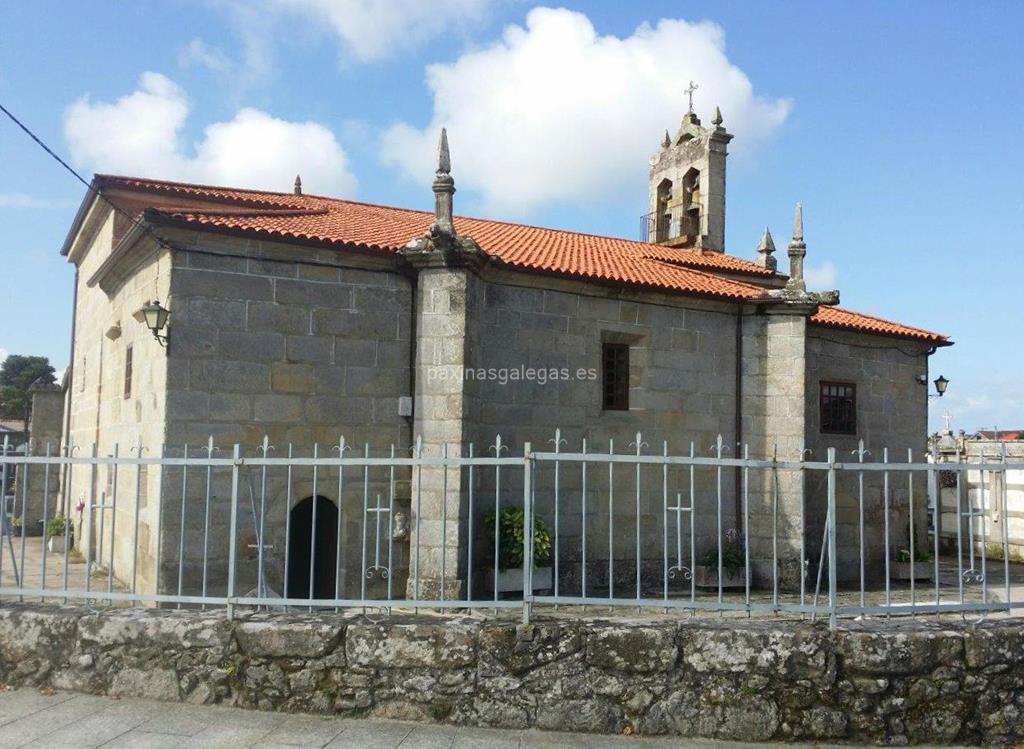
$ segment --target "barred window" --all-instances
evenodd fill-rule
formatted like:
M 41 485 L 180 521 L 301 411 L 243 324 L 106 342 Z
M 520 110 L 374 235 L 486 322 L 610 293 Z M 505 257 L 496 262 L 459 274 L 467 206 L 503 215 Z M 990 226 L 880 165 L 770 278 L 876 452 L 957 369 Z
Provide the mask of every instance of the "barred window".
M 629 410 L 629 345 L 622 343 L 611 343 L 605 342 L 602 350 L 603 378 L 603 410 Z
M 856 386 L 848 383 L 826 382 L 820 382 L 820 431 L 824 433 L 845 434 L 856 434 Z
M 124 392 L 123 397 L 127 399 L 131 398 L 132 392 L 133 366 L 133 348 L 130 344 L 126 349 L 125 353 L 124 370 Z

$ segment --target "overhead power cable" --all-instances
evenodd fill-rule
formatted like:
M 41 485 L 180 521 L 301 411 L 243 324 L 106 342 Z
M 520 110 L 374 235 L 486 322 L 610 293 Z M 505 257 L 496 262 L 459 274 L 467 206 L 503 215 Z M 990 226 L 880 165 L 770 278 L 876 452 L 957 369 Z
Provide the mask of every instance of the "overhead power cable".
M 168 250 L 176 249 L 153 231 L 151 227 L 134 215 L 115 204 L 71 166 L 15 115 L 0 102 L 0 111 L 4 114 L 20 129 L 89 191 L 93 195 L 104 202 L 116 212 L 130 221 L 132 225 L 151 237 L 161 247 Z

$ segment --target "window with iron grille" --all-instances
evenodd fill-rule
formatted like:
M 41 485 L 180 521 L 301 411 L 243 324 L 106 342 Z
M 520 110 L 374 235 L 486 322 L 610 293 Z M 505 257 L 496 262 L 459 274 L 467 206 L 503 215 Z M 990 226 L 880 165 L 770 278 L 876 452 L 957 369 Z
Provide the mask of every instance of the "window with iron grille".
M 124 374 L 124 399 L 130 399 L 132 392 L 133 364 L 133 348 L 130 344 L 126 349 L 125 353 Z
M 611 343 L 607 342 L 603 344 L 602 357 L 603 406 L 604 410 L 629 410 L 629 345 L 622 343 Z
M 820 431 L 824 433 L 843 434 L 856 434 L 856 386 L 849 383 L 827 382 L 820 382 Z

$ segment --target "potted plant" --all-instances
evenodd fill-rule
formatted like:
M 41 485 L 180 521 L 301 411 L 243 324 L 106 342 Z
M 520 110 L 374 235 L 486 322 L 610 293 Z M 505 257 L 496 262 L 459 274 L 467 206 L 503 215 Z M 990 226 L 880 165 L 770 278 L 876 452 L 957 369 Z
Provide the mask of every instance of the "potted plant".
M 65 548 L 65 536 L 68 530 L 68 524 L 66 519 L 62 513 L 52 518 L 47 522 L 46 529 L 47 548 L 51 552 L 63 552 Z
M 933 579 L 932 553 L 919 547 L 915 551 L 913 561 L 909 548 L 898 548 L 890 568 L 890 572 L 892 579 L 900 581 L 911 581 L 911 569 L 914 581 L 925 581 Z
M 523 555 L 524 545 L 525 513 L 521 508 L 511 507 L 500 510 L 498 520 L 498 571 L 496 581 L 493 568 L 484 568 L 489 570 L 485 576 L 492 590 L 496 584 L 498 592 L 522 592 L 524 583 Z M 551 554 L 551 534 L 546 522 L 535 516 L 533 535 L 533 556 L 532 579 L 534 591 L 553 588 L 553 576 L 550 564 Z M 484 517 L 484 532 L 489 546 L 487 559 L 493 564 L 496 514 L 492 511 Z
M 932 553 L 924 546 L 920 544 L 915 544 L 913 559 L 910 550 L 910 526 L 908 522 L 906 534 L 907 546 L 897 550 L 893 561 L 890 567 L 890 575 L 893 580 L 904 581 L 909 581 L 913 571 L 913 580 L 918 581 L 931 580 L 933 576 Z
M 744 588 L 746 584 L 746 564 L 744 548 L 738 532 L 734 529 L 729 529 L 725 534 L 721 549 L 722 588 Z M 701 560 L 701 564 L 697 565 L 694 571 L 694 581 L 696 586 L 701 587 L 718 588 L 719 554 L 717 548 L 712 548 L 705 553 Z

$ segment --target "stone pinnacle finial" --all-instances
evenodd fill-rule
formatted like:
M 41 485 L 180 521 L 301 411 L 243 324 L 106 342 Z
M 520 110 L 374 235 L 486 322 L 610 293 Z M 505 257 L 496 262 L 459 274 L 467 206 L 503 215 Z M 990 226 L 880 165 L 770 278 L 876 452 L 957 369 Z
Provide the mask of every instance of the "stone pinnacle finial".
M 790 277 L 787 283 L 787 289 L 802 291 L 806 290 L 804 278 L 804 258 L 806 254 L 806 246 L 804 239 L 802 205 L 797 203 L 795 211 L 793 235 L 788 247 L 788 253 L 790 264 Z
M 451 175 L 451 161 L 446 129 L 442 128 L 439 140 L 437 169 L 432 188 L 435 195 L 435 219 L 430 229 L 430 234 L 434 236 L 444 235 L 452 239 L 456 237 L 453 221 L 453 196 L 455 191 L 454 180 Z
M 671 145 L 671 140 L 668 129 L 665 130 L 664 138 L 662 142 L 662 148 L 669 148 Z
M 712 123 L 717 127 L 721 127 L 724 121 L 719 107 L 716 105 L 715 114 Z
M 766 226 L 763 233 L 757 248 L 759 254 L 756 262 L 760 266 L 773 271 L 777 269 L 777 261 L 773 254 L 776 250 L 774 242 L 768 227 Z
M 294 183 L 294 194 L 298 195 L 302 195 L 302 184 L 300 175 L 297 174 Z
M 446 128 L 442 128 L 440 135 L 438 149 L 438 157 L 437 174 L 450 174 L 451 170 L 450 154 L 446 130 Z

